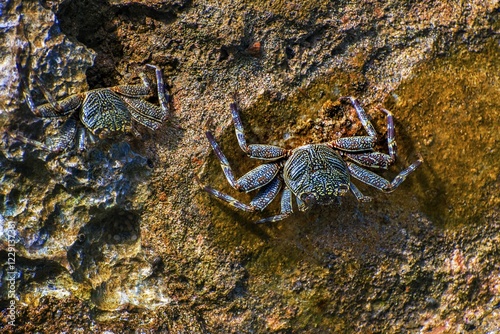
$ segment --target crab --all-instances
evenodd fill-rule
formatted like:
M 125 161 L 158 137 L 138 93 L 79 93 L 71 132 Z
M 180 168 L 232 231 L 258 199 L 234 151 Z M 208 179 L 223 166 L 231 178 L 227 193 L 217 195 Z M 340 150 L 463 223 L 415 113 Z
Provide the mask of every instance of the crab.
M 299 211 L 305 211 L 316 205 L 329 205 L 351 191 L 358 201 L 366 202 L 371 200 L 371 197 L 363 195 L 351 180 L 352 177 L 381 191 L 388 193 L 394 191 L 423 161 L 421 156 L 390 181 L 363 167 L 378 169 L 386 169 L 396 161 L 396 146 L 393 114 L 387 110 L 380 108 L 387 118 L 387 134 L 388 154 L 374 151 L 377 134 L 366 113 L 357 100 L 352 97 L 341 97 L 340 102 L 351 102 L 368 136 L 343 137 L 324 143 L 303 145 L 294 149 L 285 149 L 277 146 L 258 144 L 247 144 L 237 104 L 233 102 L 230 106 L 237 139 L 240 147 L 249 157 L 266 161 L 237 180 L 227 159 L 210 131 L 206 131 L 206 136 L 221 166 L 227 180 L 234 189 L 242 192 L 259 191 L 248 205 L 208 185 L 199 185 L 203 190 L 236 208 L 248 212 L 261 211 L 268 206 L 281 191 L 281 210 L 279 214 L 259 220 L 255 223 L 275 222 L 285 219 L 293 213 L 293 198 L 295 198 Z
M 51 151 L 61 152 L 76 141 L 78 150 L 83 151 L 85 147 L 86 130 L 90 131 L 90 138 L 97 136 L 101 138 L 111 133 L 123 133 L 132 131 L 136 135 L 140 135 L 135 127 L 136 122 L 152 130 L 158 130 L 169 114 L 168 102 L 170 96 L 165 92 L 162 71 L 156 66 L 148 64 L 147 66 L 155 70 L 157 85 L 157 93 L 160 106 L 155 105 L 145 100 L 154 94 L 149 80 L 144 73 L 139 73 L 143 84 L 127 85 L 121 85 L 112 87 L 95 89 L 69 96 L 59 101 L 55 100 L 49 92 L 45 89 L 35 75 L 34 79 L 48 102 L 37 107 L 28 88 L 23 90 L 26 103 L 34 115 L 43 118 L 55 118 L 68 117 L 60 128 L 60 134 L 53 139 L 51 147 L 27 138 L 25 141 Z

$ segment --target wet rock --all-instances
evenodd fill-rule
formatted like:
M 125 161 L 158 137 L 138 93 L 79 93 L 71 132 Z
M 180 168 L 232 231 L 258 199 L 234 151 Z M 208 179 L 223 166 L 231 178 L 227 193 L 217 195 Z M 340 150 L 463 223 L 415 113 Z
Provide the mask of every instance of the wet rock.
M 0 79 L 1 90 L 0 101 L 0 111 L 5 112 L 17 112 L 22 101 L 20 93 L 20 75 L 30 76 L 31 72 L 41 77 L 48 90 L 57 98 L 83 91 L 87 88 L 85 72 L 92 64 L 95 54 L 83 45 L 70 40 L 66 35 L 62 33 L 56 18 L 53 12 L 43 7 L 37 2 L 24 2 L 13 0 L 9 0 L 2 3 L 1 7 L 0 26 L 3 32 L 0 54 L 3 60 L 1 64 Z M 20 65 L 24 73 L 19 73 L 16 67 L 16 62 Z

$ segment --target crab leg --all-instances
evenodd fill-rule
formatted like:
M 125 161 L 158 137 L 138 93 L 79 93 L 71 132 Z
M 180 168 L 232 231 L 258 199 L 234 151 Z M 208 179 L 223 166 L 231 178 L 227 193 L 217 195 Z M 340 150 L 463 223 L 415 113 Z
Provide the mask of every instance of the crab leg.
M 352 137 L 345 137 L 336 139 L 327 143 L 327 145 L 333 148 L 343 151 L 353 152 L 372 151 L 376 141 L 376 137 L 364 136 L 356 136 Z
M 293 213 L 292 204 L 292 198 L 291 191 L 287 188 L 286 187 L 283 191 L 281 199 L 281 210 L 279 215 L 272 216 L 267 218 L 261 219 L 256 222 L 256 224 L 279 221 L 284 219 L 291 215 Z
M 30 90 L 30 86 L 29 86 L 25 77 L 23 73 L 24 72 L 19 63 L 17 62 L 16 65 L 20 78 L 23 93 L 25 100 L 28 105 L 30 109 L 35 115 L 39 116 L 41 115 L 34 102 Z M 62 109 L 57 102 L 48 91 L 43 88 L 43 85 L 40 84 L 40 81 L 37 76 L 34 76 L 35 80 L 37 84 L 41 89 L 47 101 L 49 101 L 49 104 L 53 106 L 54 111 L 61 111 Z M 20 49 L 17 49 L 16 55 L 17 61 L 19 60 Z
M 349 100 L 353 106 L 356 111 L 359 118 L 364 128 L 370 137 L 376 137 L 377 135 L 375 128 L 373 126 L 369 120 L 369 118 L 366 113 L 357 100 L 353 97 L 344 97 L 340 99 L 342 100 L 341 101 Z
M 170 96 L 165 90 L 163 78 L 163 74 L 160 68 L 154 65 L 149 64 L 145 65 L 154 69 L 155 69 L 155 73 L 157 82 L 157 91 L 158 97 L 161 107 L 162 110 L 164 114 L 164 118 L 163 120 L 168 116 L 169 110 L 168 103 L 170 99 Z
M 235 179 L 234 174 L 227 159 L 213 136 L 210 132 L 206 132 L 206 135 L 220 163 L 226 178 L 232 187 L 240 191 L 248 192 L 261 187 L 267 184 L 276 177 L 281 167 L 281 163 L 277 162 L 274 162 L 261 165 L 247 173 L 238 180 Z
M 247 145 L 245 137 L 242 122 L 238 110 L 236 103 L 231 103 L 230 107 L 232 114 L 236 135 L 240 148 L 251 158 L 266 160 L 276 160 L 287 156 L 288 150 L 281 148 L 277 146 L 269 145 L 255 144 Z
M 143 72 L 139 73 L 143 84 L 127 85 L 122 85 L 109 88 L 119 94 L 127 97 L 134 98 L 147 97 L 152 95 L 152 91 L 151 84 L 149 80 Z M 160 102 L 161 108 L 165 113 L 168 113 L 168 104 L 170 97 L 166 92 L 164 86 L 163 75 L 161 69 L 155 65 L 147 64 L 146 66 L 155 69 L 155 75 L 157 82 L 157 90 L 158 98 Z
M 395 190 L 406 178 L 410 174 L 424 161 L 421 157 L 417 160 L 397 175 L 391 183 L 389 181 L 374 173 L 347 161 L 347 166 L 351 175 L 355 178 L 373 187 L 385 192 L 391 192 Z
M 85 147 L 86 131 L 83 127 L 79 127 L 78 126 L 76 135 L 77 141 L 77 147 L 80 152 L 81 152 L 85 151 Z
M 138 98 L 150 96 L 152 94 L 150 82 L 144 73 L 139 73 L 144 84 L 116 86 L 110 89 L 122 96 L 122 97 L 130 107 L 130 111 L 133 118 L 142 124 L 153 130 L 156 130 L 160 127 L 167 117 L 169 113 L 169 109 L 168 104 L 170 97 L 165 90 L 163 79 L 163 75 L 161 69 L 153 65 L 147 64 L 147 66 L 155 69 L 157 84 L 157 91 L 160 107 L 157 106 L 147 101 Z
M 202 189 L 208 193 L 226 202 L 232 206 L 240 210 L 248 212 L 254 212 L 255 208 L 240 201 L 231 196 L 217 190 L 209 186 L 205 185 L 206 186 L 201 186 Z
M 368 196 L 363 195 L 359 189 L 351 182 L 349 186 L 351 191 L 355 196 L 358 201 L 363 202 L 368 202 L 372 200 L 372 198 Z
M 14 139 L 26 144 L 31 145 L 39 149 L 45 150 L 46 151 L 51 152 L 51 150 L 48 146 L 43 143 L 20 135 L 14 134 L 7 132 L 5 132 L 5 136 L 6 135 L 10 138 Z
M 38 86 L 42 91 L 46 99 L 50 102 L 37 107 L 34 102 L 29 90 L 24 90 L 23 93 L 27 104 L 30 109 L 36 116 L 41 117 L 60 117 L 69 115 L 76 111 L 81 105 L 84 99 L 82 95 L 78 94 L 70 96 L 58 102 L 57 103 L 47 90 L 41 85 Z
M 278 178 L 276 178 L 260 189 L 256 196 L 248 205 L 236 199 L 231 196 L 217 190 L 209 186 L 201 186 L 202 189 L 212 195 L 228 203 L 232 206 L 236 208 L 244 211 L 249 212 L 261 211 L 269 205 L 279 192 L 281 188 L 282 184 L 281 180 Z
M 394 162 L 393 158 L 389 155 L 379 152 L 375 152 L 359 153 L 355 154 L 351 153 L 343 152 L 343 155 L 363 166 L 373 168 L 381 168 L 386 169 Z
M 60 134 L 52 139 L 52 142 L 50 146 L 54 152 L 60 152 L 67 148 L 70 144 L 74 142 L 75 138 L 77 135 L 77 121 L 73 117 L 69 117 L 63 124 L 60 129 Z
M 31 111 L 37 116 L 42 117 L 59 117 L 68 115 L 74 112 L 80 106 L 83 101 L 83 97 L 78 95 L 71 96 L 59 102 L 57 101 L 43 85 L 37 75 L 33 75 L 33 79 L 34 81 L 41 91 L 48 103 L 42 105 L 37 107 L 33 100 L 28 83 L 23 73 L 23 70 L 19 64 L 16 64 L 21 80 L 22 91 L 26 102 Z M 19 50 L 18 52 L 18 58 L 19 56 Z
M 397 146 L 395 139 L 394 120 L 392 113 L 385 109 L 381 108 L 379 109 L 387 115 L 387 140 L 389 155 L 379 152 L 370 152 L 358 154 L 354 154 L 346 152 L 343 154 L 350 159 L 366 167 L 377 168 L 382 168 L 386 169 L 396 160 L 396 156 Z M 355 138 L 360 138 L 358 137 L 352 137 Z
M 261 211 L 269 205 L 274 199 L 281 189 L 282 185 L 282 182 L 280 178 L 276 177 L 258 191 L 255 197 L 251 200 L 250 205 L 256 209 L 256 210 Z
M 370 136 L 360 136 L 340 138 L 329 143 L 328 146 L 344 151 L 343 155 L 356 162 L 366 167 L 379 168 L 387 169 L 396 159 L 397 144 L 395 140 L 394 119 L 392 113 L 385 109 L 381 108 L 379 109 L 387 115 L 387 139 L 389 155 L 378 152 L 354 153 L 348 153 L 352 152 L 372 151 L 376 140 L 376 132 L 374 136 L 370 132 L 375 130 L 369 121 L 366 114 L 356 99 L 349 97 L 348 99 L 350 100 L 357 112 L 358 116 L 361 120 L 363 125 Z
M 156 130 L 162 125 L 165 118 L 163 110 L 159 107 L 149 102 L 144 100 L 125 97 L 122 97 L 124 101 L 128 104 L 130 113 L 135 121 L 153 130 Z
M 269 163 L 258 166 L 244 175 L 236 181 L 235 188 L 240 191 L 249 192 L 253 190 L 257 189 L 267 184 L 276 177 L 281 167 L 281 163 Z
M 397 149 L 397 145 L 395 139 L 394 118 L 391 112 L 383 108 L 379 109 L 387 115 L 387 136 L 388 148 L 389 154 L 393 162 L 396 160 Z
M 351 97 L 343 97 L 340 101 L 350 101 L 354 108 L 364 128 L 368 134 L 368 136 L 360 136 L 339 138 L 328 143 L 329 146 L 336 148 L 340 150 L 351 152 L 368 151 L 372 151 L 377 138 L 377 134 L 366 113 L 359 103 L 355 98 Z

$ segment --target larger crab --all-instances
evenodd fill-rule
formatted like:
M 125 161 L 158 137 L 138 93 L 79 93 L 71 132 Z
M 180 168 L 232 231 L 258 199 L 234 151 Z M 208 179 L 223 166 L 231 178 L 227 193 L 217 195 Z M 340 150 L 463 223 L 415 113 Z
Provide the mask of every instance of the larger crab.
M 247 192 L 259 189 L 250 204 L 246 204 L 209 186 L 201 186 L 205 191 L 241 210 L 249 212 L 261 211 L 269 205 L 282 189 L 281 212 L 277 215 L 261 219 L 255 223 L 261 223 L 279 221 L 291 215 L 293 211 L 292 199 L 295 197 L 299 211 L 305 211 L 315 204 L 324 205 L 330 204 L 351 191 L 359 201 L 368 201 L 372 198 L 363 195 L 351 181 L 352 177 L 384 192 L 392 192 L 424 161 L 420 158 L 398 174 L 392 182 L 358 165 L 370 168 L 387 169 L 396 160 L 396 146 L 393 115 L 388 111 L 381 109 L 387 116 L 387 130 L 388 154 L 374 151 L 377 134 L 363 109 L 354 97 L 344 97 L 340 101 L 350 101 L 369 136 L 342 137 L 325 143 L 304 145 L 291 150 L 271 145 L 253 144 L 247 145 L 237 105 L 233 102 L 230 106 L 237 139 L 240 147 L 249 157 L 269 161 L 252 170 L 240 178 L 236 180 L 228 161 L 210 131 L 205 133 L 219 161 L 226 177 L 231 186 L 237 190 Z
M 145 100 L 155 94 L 148 79 L 144 73 L 140 73 L 142 84 L 117 86 L 90 90 L 86 92 L 75 94 L 58 101 L 40 84 L 39 79 L 35 78 L 48 103 L 36 107 L 29 90 L 25 83 L 24 96 L 28 106 L 36 116 L 44 118 L 53 118 L 68 117 L 60 128 L 60 134 L 52 140 L 51 148 L 32 140 L 25 140 L 30 143 L 49 150 L 60 151 L 65 149 L 76 140 L 78 149 L 85 150 L 85 129 L 90 131 L 91 135 L 103 136 L 110 133 L 122 132 L 131 132 L 138 133 L 135 129 L 135 123 L 141 124 L 152 130 L 158 129 L 165 120 L 169 113 L 168 106 L 169 97 L 164 89 L 163 76 L 161 71 L 157 66 L 147 65 L 155 70 L 157 85 L 157 94 L 161 106 L 157 106 Z

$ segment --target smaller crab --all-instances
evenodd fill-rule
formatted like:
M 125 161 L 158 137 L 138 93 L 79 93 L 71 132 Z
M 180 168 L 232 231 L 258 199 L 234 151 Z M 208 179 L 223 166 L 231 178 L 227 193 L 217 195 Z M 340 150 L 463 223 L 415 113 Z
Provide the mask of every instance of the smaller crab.
M 349 101 L 353 106 L 368 136 L 343 137 L 325 143 L 304 145 L 290 150 L 276 146 L 257 144 L 247 145 L 237 105 L 233 102 L 230 106 L 237 139 L 240 147 L 249 157 L 268 161 L 250 171 L 240 178 L 236 180 L 226 157 L 210 132 L 205 133 L 220 163 L 226 178 L 232 187 L 239 191 L 248 192 L 259 189 L 251 204 L 246 204 L 209 186 L 201 186 L 203 190 L 241 210 L 249 212 L 261 211 L 269 205 L 282 189 L 280 214 L 259 220 L 255 223 L 275 222 L 284 219 L 293 213 L 292 199 L 295 197 L 299 211 L 306 211 L 315 204 L 326 205 L 333 203 L 350 190 L 359 201 L 370 201 L 372 197 L 364 196 L 351 181 L 351 176 L 360 181 L 384 192 L 393 192 L 423 161 L 421 157 L 397 175 L 392 182 L 358 165 L 370 168 L 387 169 L 396 160 L 396 147 L 393 115 L 388 110 L 381 109 L 387 116 L 387 130 L 388 154 L 374 151 L 377 134 L 367 115 L 357 100 L 352 97 L 343 97 L 340 102 Z
M 58 152 L 65 149 L 76 140 L 79 151 L 85 150 L 85 142 L 86 130 L 90 131 L 92 140 L 94 134 L 100 137 L 112 133 L 132 131 L 137 136 L 138 132 L 135 128 L 135 123 L 141 124 L 152 130 L 158 130 L 169 114 L 168 102 L 170 96 L 165 92 L 162 72 L 157 66 L 147 64 L 155 70 L 157 85 L 157 94 L 161 106 L 157 106 L 145 100 L 153 96 L 154 92 L 148 79 L 144 73 L 140 73 L 142 84 L 124 85 L 90 90 L 86 92 L 75 94 L 58 101 L 41 85 L 40 81 L 35 75 L 34 80 L 40 88 L 48 103 L 38 106 L 34 103 L 29 89 L 23 89 L 26 103 L 36 116 L 44 118 L 53 118 L 68 117 L 60 128 L 60 135 L 53 139 L 50 148 L 33 140 L 26 139 L 25 141 L 45 149 Z

